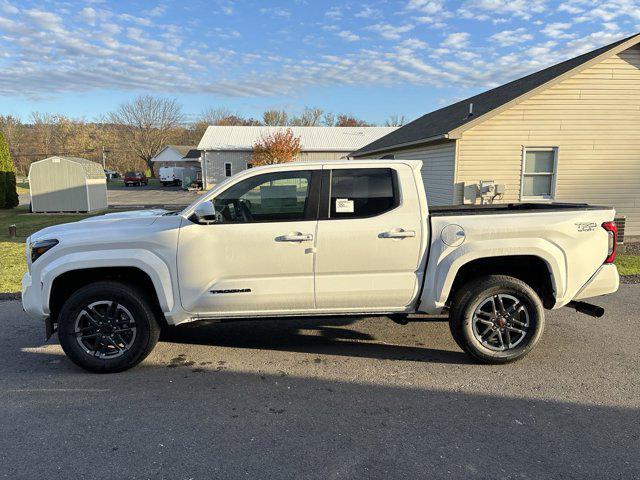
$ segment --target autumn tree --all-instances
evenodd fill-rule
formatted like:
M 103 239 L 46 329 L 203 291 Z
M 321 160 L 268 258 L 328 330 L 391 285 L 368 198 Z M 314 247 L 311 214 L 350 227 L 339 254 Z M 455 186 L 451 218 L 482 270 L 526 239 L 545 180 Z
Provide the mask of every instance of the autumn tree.
M 147 166 L 154 176 L 154 166 L 151 160 L 163 147 L 167 145 L 172 132 L 179 127 L 183 119 L 181 107 L 175 99 L 160 98 L 147 95 L 136 97 L 133 101 L 121 105 L 118 109 L 107 116 L 109 122 L 122 132 L 125 145 L 135 153 Z
M 263 135 L 253 146 L 253 151 L 251 164 L 255 166 L 285 163 L 295 160 L 301 151 L 301 144 L 300 137 L 295 137 L 291 129 L 279 130 L 269 135 Z
M 372 126 L 367 122 L 357 118 L 351 115 L 342 114 L 338 115 L 335 126 L 340 127 L 361 127 Z
M 0 131 L 0 208 L 13 208 L 17 206 L 19 202 L 16 187 L 16 183 L 15 168 L 11 159 L 9 151 L 9 146 L 5 138 L 4 134 Z

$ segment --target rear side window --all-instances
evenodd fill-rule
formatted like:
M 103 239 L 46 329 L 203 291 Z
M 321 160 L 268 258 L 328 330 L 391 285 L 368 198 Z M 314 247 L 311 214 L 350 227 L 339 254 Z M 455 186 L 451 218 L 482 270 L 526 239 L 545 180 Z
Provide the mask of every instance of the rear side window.
M 400 202 L 395 179 L 395 172 L 389 168 L 368 168 L 366 169 L 340 169 L 332 170 L 330 194 L 330 218 L 363 218 L 378 215 L 395 208 Z

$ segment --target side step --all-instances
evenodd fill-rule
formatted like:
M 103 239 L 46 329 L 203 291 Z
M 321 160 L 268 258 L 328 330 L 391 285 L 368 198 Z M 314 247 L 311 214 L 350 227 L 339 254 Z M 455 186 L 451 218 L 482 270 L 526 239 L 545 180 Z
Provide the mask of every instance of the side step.
M 574 308 L 578 312 L 597 318 L 599 318 L 603 316 L 605 312 L 604 308 L 584 302 L 578 301 L 572 301 L 567 304 L 567 307 Z

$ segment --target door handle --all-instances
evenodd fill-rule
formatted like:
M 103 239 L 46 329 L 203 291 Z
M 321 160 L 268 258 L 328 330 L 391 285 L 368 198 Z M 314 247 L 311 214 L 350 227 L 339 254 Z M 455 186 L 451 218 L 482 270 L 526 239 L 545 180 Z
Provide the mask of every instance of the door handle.
M 304 242 L 313 240 L 313 234 L 292 233 L 276 237 L 276 241 L 285 242 Z
M 384 232 L 381 234 L 381 238 L 404 238 L 415 237 L 416 235 L 415 231 L 408 231 L 401 229 L 395 229 L 390 231 Z

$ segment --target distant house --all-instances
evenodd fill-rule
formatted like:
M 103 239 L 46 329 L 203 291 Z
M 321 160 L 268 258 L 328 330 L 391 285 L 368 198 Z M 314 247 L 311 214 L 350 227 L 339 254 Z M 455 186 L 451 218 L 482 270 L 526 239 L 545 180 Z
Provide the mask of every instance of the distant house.
M 155 155 L 152 159 L 155 165 L 155 171 L 157 172 L 159 168 L 168 166 L 173 167 L 179 166 L 200 167 L 200 151 L 194 146 L 172 145 L 167 145 Z
M 219 182 L 232 175 L 247 168 L 251 160 L 253 145 L 262 138 L 281 130 L 291 129 L 294 136 L 300 137 L 302 151 L 297 161 L 332 160 L 337 160 L 349 157 L 350 153 L 394 131 L 398 127 L 282 127 L 260 126 L 209 126 L 206 131 L 197 148 L 203 152 L 204 162 L 202 166 L 203 176 L 209 186 Z
M 626 235 L 640 236 L 640 34 L 627 38 L 425 115 L 353 153 L 354 158 L 371 158 L 422 159 L 424 164 L 422 173 L 431 204 L 457 204 L 478 202 L 476 184 L 483 180 L 492 180 L 505 186 L 505 192 L 497 202 L 554 201 L 586 202 L 614 206 L 618 214 L 626 215 Z

